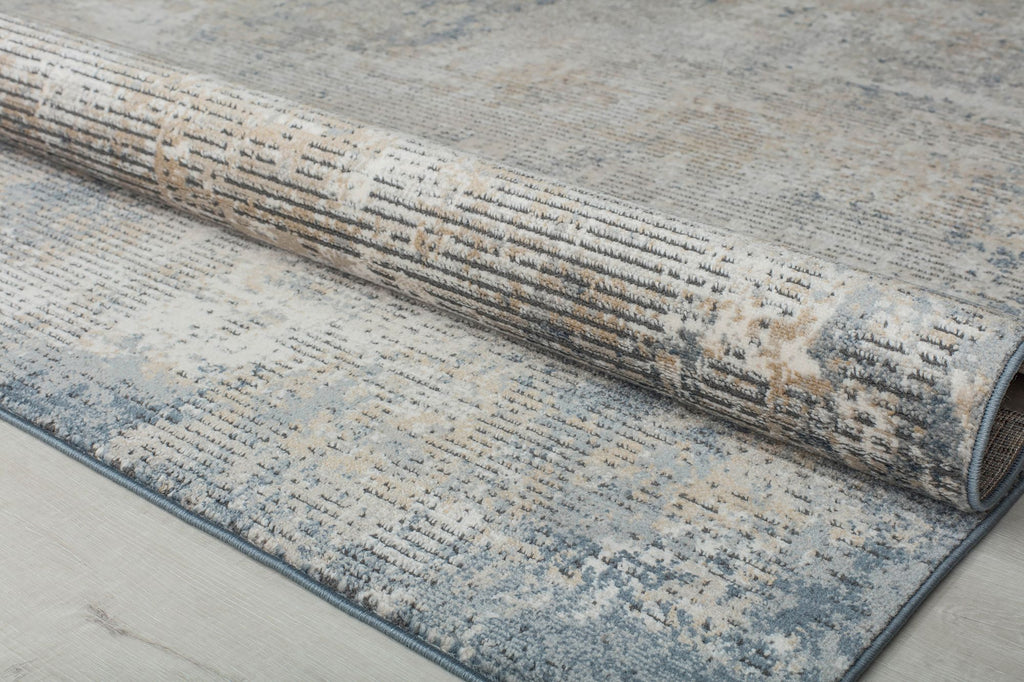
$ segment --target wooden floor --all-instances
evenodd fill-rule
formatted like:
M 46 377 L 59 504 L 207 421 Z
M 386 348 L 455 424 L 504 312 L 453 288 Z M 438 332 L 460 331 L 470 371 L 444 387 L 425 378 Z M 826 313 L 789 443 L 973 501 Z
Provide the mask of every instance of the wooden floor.
M 99 679 L 300 679 L 433 680 L 452 679 L 446 672 L 226 545 L 193 528 L 9 425 L 0 426 L 0 680 Z M 1021 680 L 1024 674 L 1024 506 L 1020 503 L 938 589 L 865 677 L 871 680 Z

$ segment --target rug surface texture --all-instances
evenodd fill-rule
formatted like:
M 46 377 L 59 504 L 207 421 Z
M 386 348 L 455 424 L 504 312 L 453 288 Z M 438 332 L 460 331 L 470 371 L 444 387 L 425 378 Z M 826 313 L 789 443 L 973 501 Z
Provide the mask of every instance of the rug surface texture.
M 796 11 L 769 3 L 649 4 L 630 12 L 603 3 L 308 4 L 4 2 L 0 32 L 0 400 L 5 416 L 248 550 L 460 675 L 504 679 L 854 677 L 865 668 L 933 586 L 1019 496 L 1024 429 L 1019 368 L 1024 357 L 1024 220 L 1021 10 L 928 2 L 891 9 L 850 2 Z

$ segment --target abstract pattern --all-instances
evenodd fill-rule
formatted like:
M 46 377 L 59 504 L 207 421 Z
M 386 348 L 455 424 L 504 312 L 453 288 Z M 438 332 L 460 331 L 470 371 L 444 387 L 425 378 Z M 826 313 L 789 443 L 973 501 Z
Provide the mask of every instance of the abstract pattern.
M 476 319 L 523 340 L 723 416 L 775 439 L 785 439 L 971 510 L 991 507 L 1000 497 L 983 500 L 968 472 L 987 446 L 981 424 L 990 396 L 1024 337 L 1024 324 L 1012 316 L 919 290 L 908 290 L 856 271 L 755 242 L 739 240 L 495 166 L 402 136 L 330 118 L 278 100 L 105 52 L 104 48 L 8 22 L 3 25 L 0 66 L 8 87 L 0 93 L 1 135 L 188 211 L 232 226 L 258 239 L 308 256 L 447 310 Z M 1006 492 L 1006 487 L 983 477 L 980 485 Z
M 458 0 L 448 3 L 384 0 L 370 4 L 341 0 L 223 0 L 214 4 L 195 0 L 3 0 L 2 11 L 112 42 L 199 74 L 205 74 L 363 122 L 411 134 L 475 155 L 707 225 L 737 237 L 778 244 L 833 262 L 1018 312 L 1024 310 L 1021 194 L 1024 92 L 1014 85 L 1024 68 L 1022 4 L 908 0 L 896 7 L 878 0 L 791 3 L 786 0 L 650 0 L 626 13 L 615 0 Z
M 1018 479 L 1024 416 L 994 409 L 1020 361 L 1024 304 L 1019 97 L 998 84 L 1020 72 L 1016 10 L 909 3 L 889 13 L 895 33 L 871 30 L 853 2 L 793 10 L 775 3 L 650 3 L 625 17 L 608 3 L 458 3 L 385 9 L 329 3 L 95 3 L 85 15 L 66 2 L 3 5 L 156 53 L 158 60 L 0 17 L 0 137 L 13 146 L 0 151 L 0 407 L 239 537 L 483 676 L 512 679 L 836 678 L 857 672 L 926 584 L 987 527 L 976 511 L 999 503 Z
M 0 168 L 0 405 L 288 563 L 486 675 L 501 679 L 736 679 L 840 677 L 940 562 L 982 519 L 828 464 L 825 460 L 683 409 L 675 402 L 590 373 L 286 254 L 7 152 Z

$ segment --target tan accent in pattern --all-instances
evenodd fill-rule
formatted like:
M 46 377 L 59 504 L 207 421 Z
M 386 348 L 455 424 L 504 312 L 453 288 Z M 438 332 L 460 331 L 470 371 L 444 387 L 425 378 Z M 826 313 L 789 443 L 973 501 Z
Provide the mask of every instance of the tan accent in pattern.
M 1007 315 L 767 243 L 747 239 L 495 164 L 417 138 L 346 120 L 275 97 L 162 66 L 102 45 L 0 19 L 0 68 L 9 82 L 0 92 L 0 136 L 96 176 L 408 296 L 728 420 L 966 509 L 970 507 L 965 481 L 985 406 L 1009 352 L 1024 334 L 1021 322 Z

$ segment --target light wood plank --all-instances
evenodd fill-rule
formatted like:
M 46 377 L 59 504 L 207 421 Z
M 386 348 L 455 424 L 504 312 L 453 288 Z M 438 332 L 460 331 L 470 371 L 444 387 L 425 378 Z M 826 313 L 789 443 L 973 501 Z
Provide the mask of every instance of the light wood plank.
M 346 615 L 295 584 L 11 426 L 0 424 L 0 585 L 0 679 L 25 680 L 78 679 L 287 679 L 450 680 L 454 677 L 379 632 Z

